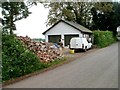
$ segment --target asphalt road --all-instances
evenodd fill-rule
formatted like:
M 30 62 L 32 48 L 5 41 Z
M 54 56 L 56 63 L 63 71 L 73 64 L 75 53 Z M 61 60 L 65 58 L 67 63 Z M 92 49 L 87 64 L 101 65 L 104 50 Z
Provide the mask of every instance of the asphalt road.
M 88 54 L 79 58 L 78 59 L 66 64 L 49 71 L 45 72 L 40 74 L 23 80 L 19 82 L 17 82 L 13 84 L 6 86 L 6 88 L 118 88 L 118 43 L 117 43 L 110 46 L 96 51 Z

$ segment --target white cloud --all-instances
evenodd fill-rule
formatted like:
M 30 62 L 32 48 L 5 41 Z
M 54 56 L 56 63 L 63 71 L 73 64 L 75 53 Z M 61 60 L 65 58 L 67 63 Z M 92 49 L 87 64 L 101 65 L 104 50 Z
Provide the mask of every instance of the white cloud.
M 30 8 L 30 10 L 32 13 L 30 16 L 25 19 L 23 19 L 19 21 L 16 22 L 17 31 L 16 29 L 15 33 L 18 35 L 25 36 L 27 35 L 32 38 L 46 38 L 41 34 L 47 29 L 46 26 L 45 22 L 47 21 L 47 17 L 49 10 L 45 8 L 44 7 L 42 4 L 38 4 L 37 6 L 32 6 L 34 7 Z

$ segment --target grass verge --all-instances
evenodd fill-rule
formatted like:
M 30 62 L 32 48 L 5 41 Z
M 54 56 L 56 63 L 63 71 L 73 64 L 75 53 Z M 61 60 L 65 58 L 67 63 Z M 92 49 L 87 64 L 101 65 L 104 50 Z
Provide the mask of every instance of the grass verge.
M 4 86 L 17 82 L 29 77 L 42 73 L 46 71 L 51 70 L 57 67 L 62 65 L 67 62 L 68 62 L 68 59 L 65 57 L 63 57 L 56 60 L 55 58 L 55 61 L 48 63 L 43 63 L 47 65 L 45 65 L 46 67 L 42 69 L 41 69 L 29 74 L 16 78 L 13 78 L 2 83 L 2 86 Z

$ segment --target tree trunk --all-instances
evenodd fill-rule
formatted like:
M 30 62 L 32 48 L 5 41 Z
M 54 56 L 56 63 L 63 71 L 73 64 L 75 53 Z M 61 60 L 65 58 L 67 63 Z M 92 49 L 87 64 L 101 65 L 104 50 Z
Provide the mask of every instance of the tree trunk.
M 13 32 L 13 17 L 12 10 L 11 10 L 9 22 L 10 24 L 10 33 L 12 36 Z
M 13 32 L 12 28 L 10 28 L 10 29 L 10 33 L 12 36 Z

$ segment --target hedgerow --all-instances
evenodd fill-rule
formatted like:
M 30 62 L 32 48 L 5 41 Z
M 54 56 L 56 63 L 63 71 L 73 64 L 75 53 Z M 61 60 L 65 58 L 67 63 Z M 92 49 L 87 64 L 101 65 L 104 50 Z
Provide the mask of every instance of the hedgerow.
M 4 81 L 14 78 L 22 76 L 33 72 L 39 70 L 43 68 L 48 67 L 48 65 L 40 62 L 36 55 L 35 55 L 24 46 L 23 45 L 14 35 L 2 35 L 2 80 Z
M 101 31 L 97 30 L 93 32 L 94 36 L 94 44 L 101 48 L 104 47 L 105 47 L 115 42 L 116 40 L 117 39 L 113 36 L 113 32 L 109 31 Z

